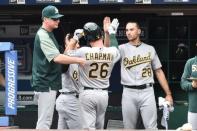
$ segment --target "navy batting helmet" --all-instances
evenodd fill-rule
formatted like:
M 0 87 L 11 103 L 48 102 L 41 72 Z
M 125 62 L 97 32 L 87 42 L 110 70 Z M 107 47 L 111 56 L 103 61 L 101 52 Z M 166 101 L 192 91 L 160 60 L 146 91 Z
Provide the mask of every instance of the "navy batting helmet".
M 101 38 L 102 38 L 102 31 L 98 25 L 96 23 L 92 22 L 89 22 L 85 24 L 83 28 L 84 30 L 84 36 L 87 41 L 88 42 L 95 41 Z

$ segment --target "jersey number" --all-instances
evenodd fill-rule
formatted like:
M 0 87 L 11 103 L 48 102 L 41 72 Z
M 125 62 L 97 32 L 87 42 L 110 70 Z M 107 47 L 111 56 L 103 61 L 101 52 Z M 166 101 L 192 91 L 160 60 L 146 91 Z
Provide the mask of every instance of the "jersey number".
M 106 78 L 106 77 L 108 73 L 107 67 L 108 67 L 110 66 L 106 63 L 100 63 L 102 64 L 97 63 L 93 63 L 90 65 L 91 69 L 89 72 L 89 77 L 92 78 L 98 78 L 98 77 L 102 78 Z
M 78 80 L 78 74 L 76 70 L 73 72 L 73 78 L 74 80 Z
M 151 68 L 144 68 L 142 71 L 142 77 L 148 77 L 149 76 L 150 78 L 151 74 Z

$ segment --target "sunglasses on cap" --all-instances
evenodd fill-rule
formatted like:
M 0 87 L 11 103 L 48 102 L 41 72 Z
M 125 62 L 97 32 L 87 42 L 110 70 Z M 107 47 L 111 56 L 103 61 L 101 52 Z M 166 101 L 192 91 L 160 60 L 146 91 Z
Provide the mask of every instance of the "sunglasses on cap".
M 49 18 L 52 19 L 53 21 L 57 21 L 61 19 L 57 18 Z

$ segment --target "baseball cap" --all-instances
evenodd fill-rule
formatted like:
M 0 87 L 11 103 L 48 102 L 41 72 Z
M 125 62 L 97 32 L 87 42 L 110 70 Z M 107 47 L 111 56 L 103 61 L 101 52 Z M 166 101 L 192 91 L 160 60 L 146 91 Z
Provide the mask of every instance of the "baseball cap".
M 197 78 L 197 71 L 193 71 L 191 74 L 192 79 L 193 78 Z
M 58 9 L 54 6 L 50 5 L 48 6 L 46 6 L 42 11 L 42 18 L 44 18 L 44 17 L 57 19 L 62 17 L 65 15 L 59 14 L 59 13 Z

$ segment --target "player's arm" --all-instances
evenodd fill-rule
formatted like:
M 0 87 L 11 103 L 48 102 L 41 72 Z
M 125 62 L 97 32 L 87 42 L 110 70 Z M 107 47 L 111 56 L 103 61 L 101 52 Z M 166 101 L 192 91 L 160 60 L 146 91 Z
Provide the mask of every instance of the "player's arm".
M 109 47 L 110 45 L 110 36 L 108 30 L 109 27 L 111 23 L 110 17 L 106 16 L 103 20 L 103 24 L 104 36 L 104 45 L 105 47 Z
M 118 42 L 116 37 L 115 34 L 110 34 L 110 45 L 111 47 L 115 47 L 118 48 Z
M 193 90 L 192 82 L 187 79 L 188 78 L 189 78 L 192 71 L 191 70 L 190 60 L 189 59 L 185 65 L 184 70 L 184 71 L 181 78 L 181 83 L 180 84 L 182 89 L 186 91 L 190 91 Z
M 118 42 L 116 38 L 117 29 L 119 25 L 118 19 L 116 18 L 114 19 L 113 20 L 108 29 L 109 34 L 110 46 L 115 47 L 119 48 L 118 47 Z
M 85 63 L 85 59 L 77 57 L 72 57 L 65 54 L 59 54 L 58 56 L 54 58 L 54 62 L 62 64 L 77 64 L 84 65 Z M 76 49 L 75 48 L 77 41 L 75 39 L 71 38 L 69 41 L 69 43 L 66 48 L 67 51 L 70 50 Z
M 171 103 L 172 105 L 173 103 L 173 101 L 172 94 L 167 81 L 164 73 L 162 69 L 160 68 L 155 70 L 155 74 L 158 80 L 166 95 L 165 99 Z
M 110 38 L 109 33 L 104 33 L 104 46 L 106 47 L 110 47 Z
M 41 49 L 45 55 L 47 59 L 49 62 L 54 61 L 55 63 L 64 64 L 75 64 L 75 63 L 77 64 L 84 65 L 85 61 L 83 58 L 73 57 L 72 57 L 62 54 L 61 55 L 59 51 L 53 43 L 54 42 L 50 39 L 46 39 L 46 38 L 44 39 L 40 38 L 41 42 L 40 44 L 41 48 Z
M 85 61 L 83 58 L 75 57 L 68 56 L 63 54 L 60 54 L 56 56 L 53 60 L 55 63 L 64 64 L 77 64 L 84 65 Z
M 65 48 L 64 53 L 65 55 L 67 51 L 73 49 L 75 46 L 77 42 L 78 41 L 68 37 L 70 37 L 70 34 L 66 34 L 66 36 L 64 40 L 65 42 Z
M 111 34 L 109 35 L 105 35 L 104 44 L 105 47 L 109 47 L 109 46 L 118 48 L 118 42 L 115 34 Z
M 115 34 L 105 34 L 104 43 L 105 48 L 106 47 L 111 47 L 109 46 L 114 47 L 118 48 L 118 42 Z
M 66 42 L 65 55 L 67 51 L 70 50 L 74 50 L 78 41 L 74 39 L 73 38 L 69 39 L 69 35 L 68 33 L 65 39 Z
M 66 35 L 65 40 L 66 46 L 65 51 L 72 50 L 74 50 L 76 46 L 76 45 L 79 41 L 79 39 L 83 37 L 84 34 L 83 29 L 76 29 L 74 33 L 74 34 L 73 38 L 69 39 L 69 34 Z

